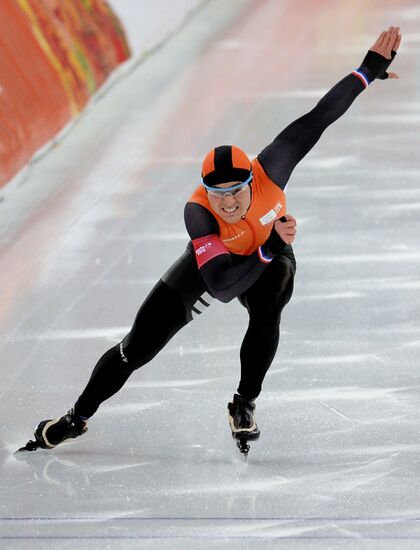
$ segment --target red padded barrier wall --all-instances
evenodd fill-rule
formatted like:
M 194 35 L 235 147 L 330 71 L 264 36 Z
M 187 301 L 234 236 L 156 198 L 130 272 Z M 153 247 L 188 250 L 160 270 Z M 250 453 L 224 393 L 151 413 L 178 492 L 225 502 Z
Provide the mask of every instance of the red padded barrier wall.
M 30 159 L 36 150 L 51 139 L 73 116 L 79 112 L 116 66 L 129 57 L 130 53 L 126 39 L 118 20 L 104 0 L 1 0 L 0 5 L 0 187 L 12 178 Z

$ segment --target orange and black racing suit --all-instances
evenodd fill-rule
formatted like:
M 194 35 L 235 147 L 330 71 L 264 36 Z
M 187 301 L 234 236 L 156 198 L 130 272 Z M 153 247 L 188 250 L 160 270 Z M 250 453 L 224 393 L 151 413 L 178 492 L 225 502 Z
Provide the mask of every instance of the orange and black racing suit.
M 299 161 L 311 150 L 326 128 L 344 114 L 356 98 L 374 78 L 382 78 L 390 61 L 370 51 L 360 69 L 347 76 L 334 86 L 318 103 L 315 108 L 286 127 L 252 162 L 254 178 L 251 187 L 251 204 L 245 218 L 236 224 L 227 224 L 213 212 L 208 202 L 204 188 L 198 188 L 187 203 L 185 209 L 185 224 L 191 240 L 185 252 L 157 283 L 139 310 L 131 330 L 121 343 L 107 351 L 98 362 L 85 389 L 75 405 L 75 413 L 85 418 L 92 416 L 102 402 L 120 389 L 134 370 L 150 361 L 182 327 L 206 310 L 214 298 L 227 302 L 236 297 L 249 313 L 249 324 L 240 350 L 241 376 L 238 393 L 247 398 L 254 398 L 259 395 L 264 377 L 278 348 L 280 315 L 292 294 L 295 269 L 295 260 L 292 247 L 284 243 L 273 229 L 273 222 L 285 213 L 286 207 L 284 192 L 291 173 Z

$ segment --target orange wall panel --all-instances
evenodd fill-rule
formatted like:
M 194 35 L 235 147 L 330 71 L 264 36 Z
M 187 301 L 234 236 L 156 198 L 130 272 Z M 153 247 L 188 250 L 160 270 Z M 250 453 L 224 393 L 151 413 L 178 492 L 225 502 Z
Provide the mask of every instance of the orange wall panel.
M 130 54 L 123 30 L 105 0 L 2 0 L 0 9 L 0 187 L 12 178 L 31 158 L 36 151 L 47 142 L 75 115 L 79 112 L 116 66 L 128 58 Z

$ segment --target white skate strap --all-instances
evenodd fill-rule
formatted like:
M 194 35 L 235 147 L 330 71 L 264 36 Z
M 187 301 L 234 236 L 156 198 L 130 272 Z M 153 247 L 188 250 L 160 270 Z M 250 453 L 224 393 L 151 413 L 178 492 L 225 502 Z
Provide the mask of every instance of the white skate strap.
M 42 431 L 42 437 L 47 446 L 51 448 L 54 448 L 56 445 L 50 443 L 46 435 L 46 433 L 47 429 L 53 425 L 58 422 L 59 419 L 54 419 L 47 422 Z
M 229 413 L 228 415 L 228 419 L 232 432 L 235 433 L 245 432 L 247 433 L 251 432 L 255 430 L 257 426 L 255 420 L 253 423 L 250 428 L 241 428 L 239 429 L 235 427 L 233 418 L 232 417 Z

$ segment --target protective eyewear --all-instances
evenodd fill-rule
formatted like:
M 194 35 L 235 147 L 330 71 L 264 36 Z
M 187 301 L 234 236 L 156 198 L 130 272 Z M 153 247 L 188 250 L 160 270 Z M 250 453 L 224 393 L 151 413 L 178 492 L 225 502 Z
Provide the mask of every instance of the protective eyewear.
M 230 195 L 231 196 L 236 196 L 244 192 L 248 185 L 252 182 L 253 176 L 252 171 L 250 175 L 246 181 L 230 187 L 220 188 L 215 187 L 211 187 L 205 184 L 202 177 L 201 182 L 207 191 L 209 195 L 220 199 Z

